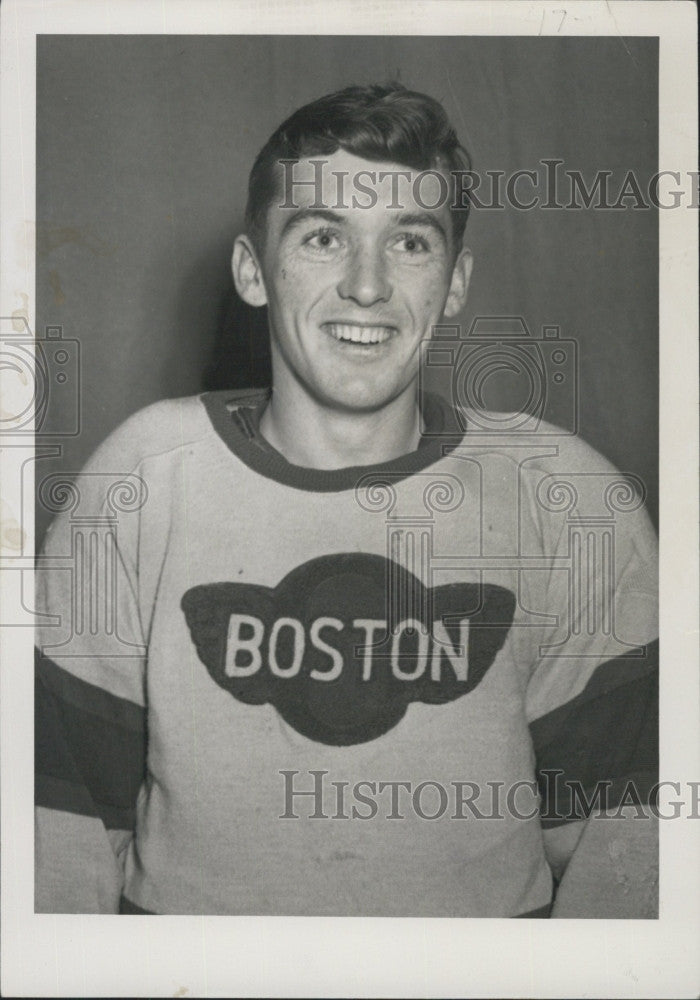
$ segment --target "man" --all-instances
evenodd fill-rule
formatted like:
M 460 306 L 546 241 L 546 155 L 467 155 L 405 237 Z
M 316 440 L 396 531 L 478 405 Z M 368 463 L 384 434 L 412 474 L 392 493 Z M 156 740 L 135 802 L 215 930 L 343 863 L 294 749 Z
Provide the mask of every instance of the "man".
M 472 258 L 463 244 L 467 158 L 440 105 L 430 98 L 393 85 L 349 88 L 298 110 L 267 142 L 251 171 L 245 234 L 234 243 L 233 277 L 242 299 L 269 312 L 273 380 L 272 393 L 218 393 L 155 404 L 128 420 L 95 453 L 50 532 L 41 562 L 37 672 L 37 910 L 65 912 L 445 916 L 550 916 L 567 916 L 655 916 L 654 833 L 647 801 L 655 776 L 655 541 L 639 497 L 599 454 L 547 424 L 467 409 L 418 392 L 421 350 L 442 318 L 456 317 L 466 301 Z M 57 568 L 68 552 L 75 561 L 70 572 Z

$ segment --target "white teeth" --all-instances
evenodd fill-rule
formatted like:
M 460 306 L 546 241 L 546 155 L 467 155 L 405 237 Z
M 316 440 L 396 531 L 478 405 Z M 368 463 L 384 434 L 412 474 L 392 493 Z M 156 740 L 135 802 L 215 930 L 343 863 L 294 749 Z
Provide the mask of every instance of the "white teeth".
M 371 343 L 375 344 L 382 343 L 389 339 L 392 334 L 392 328 L 384 326 L 362 326 L 350 324 L 340 324 L 335 323 L 326 325 L 328 331 L 336 340 L 367 344 Z

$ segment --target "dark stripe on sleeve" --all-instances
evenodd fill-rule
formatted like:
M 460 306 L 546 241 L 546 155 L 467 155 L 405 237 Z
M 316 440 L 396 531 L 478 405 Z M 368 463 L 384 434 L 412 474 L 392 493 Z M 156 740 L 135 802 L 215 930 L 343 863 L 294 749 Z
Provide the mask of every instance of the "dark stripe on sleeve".
M 108 829 L 133 830 L 136 801 L 145 773 L 145 710 L 131 701 L 120 698 L 75 677 L 48 659 L 37 654 L 35 677 L 35 800 L 37 805 L 100 818 Z
M 602 794 L 597 804 L 613 809 L 622 804 L 649 803 L 651 789 L 658 780 L 658 640 L 630 655 L 605 662 L 596 669 L 583 691 L 569 702 L 536 720 L 530 726 L 541 798 L 541 822 L 544 827 L 585 819 L 596 802 L 594 791 L 599 781 L 610 784 L 597 786 Z

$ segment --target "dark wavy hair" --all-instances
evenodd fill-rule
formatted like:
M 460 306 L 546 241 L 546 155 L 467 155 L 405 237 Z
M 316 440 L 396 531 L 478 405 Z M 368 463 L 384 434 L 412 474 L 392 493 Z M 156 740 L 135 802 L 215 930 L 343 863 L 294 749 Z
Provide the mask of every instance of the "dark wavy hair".
M 471 162 L 468 152 L 460 143 L 442 105 L 430 96 L 408 89 L 396 82 L 363 86 L 351 86 L 323 97 L 300 108 L 278 127 L 258 154 L 250 174 L 245 219 L 247 232 L 258 250 L 264 247 L 267 209 L 279 192 L 274 168 L 280 159 L 297 160 L 320 155 L 329 155 L 341 149 L 368 160 L 391 162 L 417 170 L 439 169 L 453 175 L 453 189 L 456 182 L 455 175 L 471 171 Z M 460 249 L 468 215 L 468 198 L 465 191 L 465 207 L 457 207 L 453 196 L 451 207 L 452 225 L 455 248 Z

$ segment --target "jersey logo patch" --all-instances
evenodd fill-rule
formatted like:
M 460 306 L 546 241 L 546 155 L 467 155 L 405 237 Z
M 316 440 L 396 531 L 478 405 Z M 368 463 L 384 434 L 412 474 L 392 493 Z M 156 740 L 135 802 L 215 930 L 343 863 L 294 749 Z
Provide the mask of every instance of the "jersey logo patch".
M 469 693 L 480 683 L 503 645 L 513 620 L 516 597 L 507 589 L 491 584 L 453 583 L 427 589 L 413 574 L 382 556 L 360 553 L 326 555 L 306 562 L 291 572 L 273 589 L 264 586 L 227 582 L 196 586 L 185 593 L 180 603 L 199 657 L 216 683 L 240 701 L 250 705 L 272 704 L 287 723 L 305 737 L 328 745 L 350 745 L 373 740 L 398 725 L 412 700 L 441 705 Z

